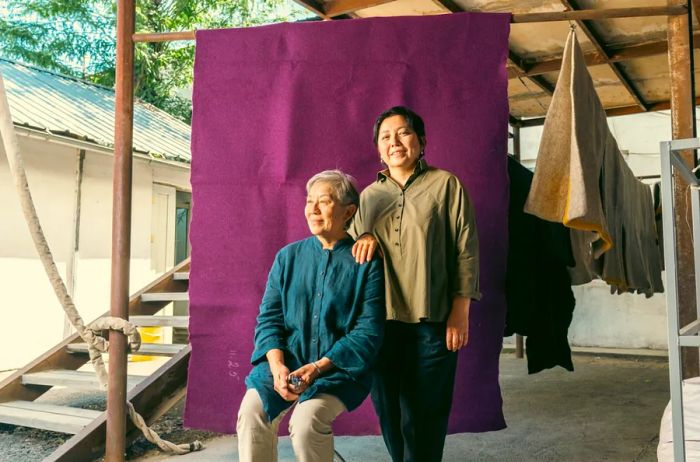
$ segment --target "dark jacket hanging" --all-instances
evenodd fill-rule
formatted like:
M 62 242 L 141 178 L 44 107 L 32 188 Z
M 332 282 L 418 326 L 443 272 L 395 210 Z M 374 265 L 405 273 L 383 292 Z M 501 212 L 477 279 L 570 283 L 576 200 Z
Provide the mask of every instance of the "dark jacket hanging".
M 560 366 L 568 370 L 574 371 L 567 335 L 575 303 L 567 266 L 574 266 L 568 229 L 560 224 L 546 221 L 524 212 L 523 208 L 530 189 L 533 173 L 509 156 L 508 165 L 510 180 L 509 232 L 509 247 L 506 286 L 507 310 L 505 335 L 520 334 L 526 336 L 526 349 L 529 373 L 536 373 L 544 369 Z

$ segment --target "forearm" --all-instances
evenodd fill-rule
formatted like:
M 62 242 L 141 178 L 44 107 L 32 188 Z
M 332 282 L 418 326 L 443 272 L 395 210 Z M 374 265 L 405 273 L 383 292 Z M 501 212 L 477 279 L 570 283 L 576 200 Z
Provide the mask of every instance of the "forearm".
M 471 299 L 466 297 L 460 296 L 458 295 L 453 298 L 451 310 L 451 314 L 454 313 L 455 315 L 460 314 L 464 316 L 464 318 L 468 320 L 469 316 L 470 307 Z
M 324 356 L 320 359 L 316 361 L 314 361 L 315 366 L 318 368 L 317 372 L 321 373 L 319 374 L 324 374 L 330 371 L 335 368 L 335 366 L 332 361 L 328 358 Z
M 279 349 L 270 349 L 266 354 L 267 360 L 271 367 L 279 365 L 284 365 L 285 363 L 284 358 L 284 354 L 283 350 Z

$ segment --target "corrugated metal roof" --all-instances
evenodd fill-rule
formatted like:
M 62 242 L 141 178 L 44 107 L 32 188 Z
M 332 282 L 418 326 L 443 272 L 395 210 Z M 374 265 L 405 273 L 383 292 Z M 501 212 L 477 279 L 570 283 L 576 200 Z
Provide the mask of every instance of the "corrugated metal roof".
M 114 91 L 108 88 L 0 58 L 0 71 L 5 82 L 13 123 L 17 125 L 94 142 L 102 146 L 113 147 L 114 137 Z M 187 163 L 191 162 L 190 143 L 190 126 L 159 109 L 135 100 L 133 146 L 136 151 L 146 153 L 152 157 Z

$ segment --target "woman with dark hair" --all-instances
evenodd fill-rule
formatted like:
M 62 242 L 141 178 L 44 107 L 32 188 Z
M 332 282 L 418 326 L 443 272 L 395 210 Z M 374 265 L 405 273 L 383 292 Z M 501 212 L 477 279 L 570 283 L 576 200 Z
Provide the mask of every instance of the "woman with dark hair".
M 378 179 L 361 193 L 359 210 L 349 232 L 357 238 L 352 251 L 358 263 L 370 261 L 379 248 L 384 257 L 387 319 L 384 341 L 375 374 L 372 399 L 379 417 L 385 443 L 394 462 L 435 462 L 441 460 L 451 405 L 458 351 L 468 343 L 470 300 L 480 298 L 478 278 L 478 243 L 474 209 L 467 193 L 457 178 L 448 172 L 428 166 L 424 158 L 426 138 L 423 120 L 410 109 L 398 105 L 378 116 L 374 126 L 374 142 L 385 169 L 378 173 Z

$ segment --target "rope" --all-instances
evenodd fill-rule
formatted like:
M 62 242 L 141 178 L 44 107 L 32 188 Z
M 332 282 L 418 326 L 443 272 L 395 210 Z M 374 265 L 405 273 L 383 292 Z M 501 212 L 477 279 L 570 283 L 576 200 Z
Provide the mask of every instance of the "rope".
M 140 334 L 134 325 L 123 319 L 112 317 L 103 317 L 86 326 L 73 302 L 59 273 L 42 229 L 31 195 L 18 142 L 14 130 L 2 75 L 0 73 L 0 133 L 25 219 L 29 229 L 33 242 L 51 285 L 68 318 L 82 339 L 87 343 L 90 361 L 104 390 L 108 387 L 107 375 L 102 354 L 108 350 L 109 342 L 99 334 L 104 330 L 120 331 L 129 337 L 130 351 L 138 351 L 141 343 Z M 127 401 L 128 412 L 135 426 L 143 432 L 146 439 L 158 445 L 162 450 L 182 454 L 203 449 L 203 445 L 198 440 L 191 444 L 177 445 L 160 439 L 156 433 L 146 425 L 143 419 L 135 410 L 132 404 Z

